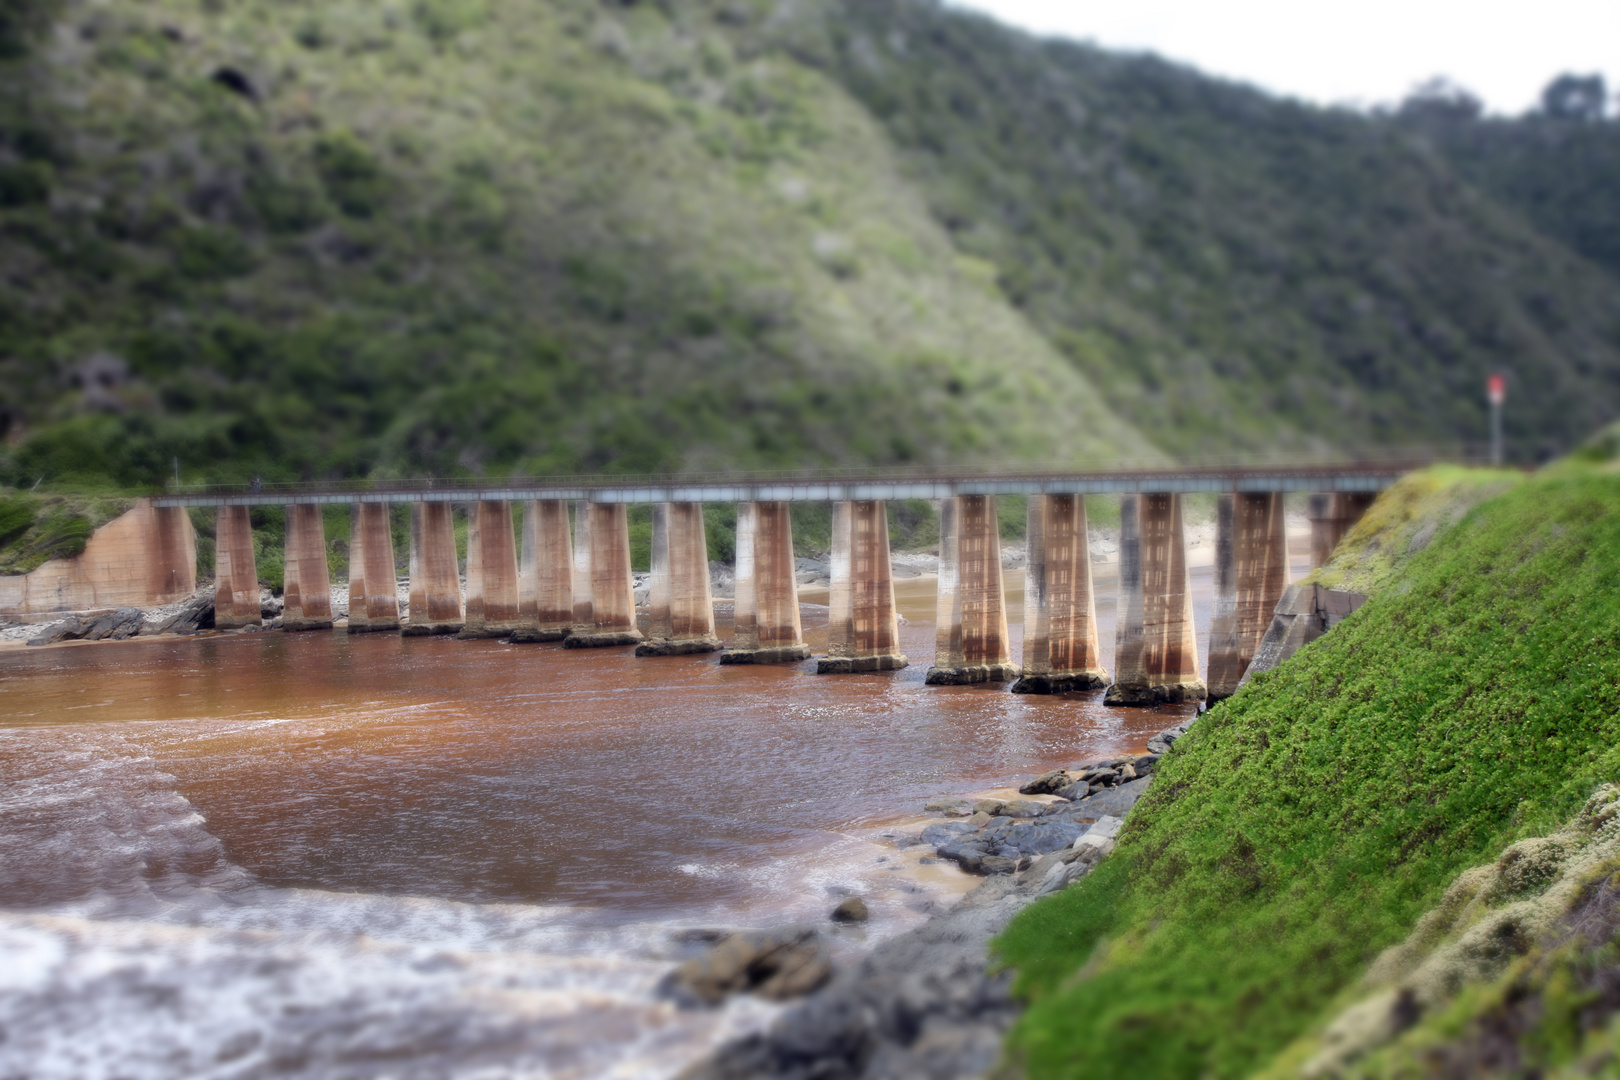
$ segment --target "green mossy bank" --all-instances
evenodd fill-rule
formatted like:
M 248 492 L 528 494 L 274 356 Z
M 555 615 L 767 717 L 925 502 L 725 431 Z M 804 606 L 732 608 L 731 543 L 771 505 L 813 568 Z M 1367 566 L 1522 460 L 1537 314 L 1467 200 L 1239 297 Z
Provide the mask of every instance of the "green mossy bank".
M 1323 1018 L 1380 951 L 1403 938 L 1463 868 L 1492 860 L 1513 840 L 1550 832 L 1575 814 L 1597 785 L 1620 774 L 1620 475 L 1567 467 L 1538 476 L 1479 506 L 1411 558 L 1361 612 L 1213 711 L 1175 749 L 1119 839 L 1117 854 L 1081 883 L 1021 914 L 998 944 L 1030 1006 L 1009 1041 L 1009 1055 L 1033 1077 L 1094 1075 L 1100 1056 L 1141 1077 L 1241 1076 L 1256 1072 Z

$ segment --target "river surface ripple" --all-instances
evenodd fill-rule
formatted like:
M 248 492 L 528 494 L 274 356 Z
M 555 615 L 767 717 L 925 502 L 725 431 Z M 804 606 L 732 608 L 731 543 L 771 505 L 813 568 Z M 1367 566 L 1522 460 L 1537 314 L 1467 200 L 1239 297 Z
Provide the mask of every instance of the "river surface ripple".
M 712 656 L 636 660 L 628 650 L 565 651 L 557 647 L 338 633 L 239 635 L 4 652 L 0 666 L 0 1075 L 34 1077 L 667 1077 L 719 1039 L 766 1024 L 777 1007 L 744 998 L 712 1012 L 681 1012 L 654 996 L 657 980 L 695 947 L 677 939 L 677 929 L 824 921 L 839 895 L 865 896 L 873 922 L 835 939 L 842 962 L 950 902 L 971 882 L 949 865 L 919 865 L 920 850 L 898 851 L 882 835 L 913 826 L 927 798 L 1004 787 L 1045 769 L 1136 750 L 1189 709 L 1104 709 L 1100 693 L 1034 698 L 991 687 L 924 687 L 933 644 L 930 597 L 901 582 L 902 640 L 913 666 L 889 675 L 816 677 L 810 665 L 722 668 Z M 825 645 L 826 608 L 805 604 L 806 639 Z M 1200 621 L 1208 628 L 1208 571 L 1195 575 Z M 1112 604 L 1099 603 L 1106 661 L 1112 645 Z

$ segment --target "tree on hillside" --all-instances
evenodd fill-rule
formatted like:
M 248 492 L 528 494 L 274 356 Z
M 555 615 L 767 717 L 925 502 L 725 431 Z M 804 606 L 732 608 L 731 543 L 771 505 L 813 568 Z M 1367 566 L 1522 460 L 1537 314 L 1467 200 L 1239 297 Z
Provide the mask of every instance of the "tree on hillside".
M 1408 120 L 1449 123 L 1473 121 L 1483 114 L 1483 102 L 1474 93 L 1442 76 L 1436 76 L 1418 84 L 1401 103 L 1398 110 L 1399 117 Z
M 1544 90 L 1541 99 L 1541 114 L 1553 119 L 1586 122 L 1602 121 L 1607 107 L 1607 90 L 1605 80 L 1601 74 L 1582 76 L 1566 73 L 1553 79 Z

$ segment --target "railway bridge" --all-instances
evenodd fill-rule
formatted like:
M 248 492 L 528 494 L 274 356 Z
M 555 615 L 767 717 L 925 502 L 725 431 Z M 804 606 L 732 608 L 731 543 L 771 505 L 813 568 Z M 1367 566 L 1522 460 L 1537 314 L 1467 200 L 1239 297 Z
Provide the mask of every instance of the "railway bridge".
M 1379 492 L 1420 461 L 1118 468 L 1007 473 L 842 472 L 675 478 L 576 477 L 486 482 L 407 480 L 331 485 L 258 485 L 175 491 L 146 501 L 144 550 L 128 567 L 159 591 L 187 595 L 196 586 L 195 543 L 187 510 L 204 506 L 217 512 L 215 621 L 223 629 L 260 622 L 259 590 L 249 512 L 253 506 L 282 505 L 287 510 L 283 629 L 300 632 L 333 627 L 323 507 L 351 506 L 348 630 L 558 641 L 571 648 L 635 646 L 637 656 L 719 652 L 722 664 L 794 663 L 812 657 L 802 638 L 789 503 L 807 501 L 833 504 L 829 648 L 815 670 L 830 674 L 892 670 L 908 665 L 900 653 L 885 503 L 901 499 L 936 500 L 941 516 L 936 648 L 928 683 L 1012 682 L 1017 691 L 1040 693 L 1107 687 L 1109 702 L 1136 704 L 1229 696 L 1255 655 L 1289 580 L 1283 505 L 1288 492 L 1310 492 L 1313 560 L 1320 565 Z M 1123 501 L 1115 669 L 1111 677 L 1100 662 L 1085 495 L 1116 495 Z M 1200 676 L 1181 503 L 1187 493 L 1218 494 L 1215 612 L 1210 636 L 1208 685 Z M 1028 496 L 1028 555 L 1022 656 L 1010 655 L 996 501 L 1002 495 Z M 702 506 L 711 502 L 737 503 L 735 625 L 729 647 L 716 637 Z M 627 506 L 652 505 L 653 535 L 648 630 L 639 630 L 632 586 Z M 391 506 L 410 506 L 408 607 L 398 606 Z M 451 513 L 465 505 L 469 527 L 463 589 Z M 513 504 L 521 505 L 521 537 L 515 536 Z

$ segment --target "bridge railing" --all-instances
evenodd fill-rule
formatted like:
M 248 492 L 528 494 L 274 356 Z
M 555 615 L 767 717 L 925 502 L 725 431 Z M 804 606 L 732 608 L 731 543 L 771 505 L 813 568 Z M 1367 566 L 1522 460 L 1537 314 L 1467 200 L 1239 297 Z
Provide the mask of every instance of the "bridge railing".
M 1353 451 L 1325 450 L 1314 453 L 1263 453 L 1211 456 L 1177 461 L 1166 457 L 1001 463 L 976 467 L 947 464 L 840 466 L 776 470 L 689 470 L 676 472 L 513 475 L 490 477 L 454 476 L 377 477 L 293 481 L 169 484 L 163 493 L 192 495 L 259 494 L 273 495 L 379 493 L 446 489 L 460 492 L 501 491 L 533 487 L 611 489 L 718 484 L 805 484 L 871 481 L 930 481 L 1017 480 L 1063 477 L 1220 476 L 1285 472 L 1295 476 L 1319 471 L 1324 476 L 1349 470 L 1398 473 L 1439 463 L 1486 464 L 1489 448 L 1456 445 L 1384 447 Z

